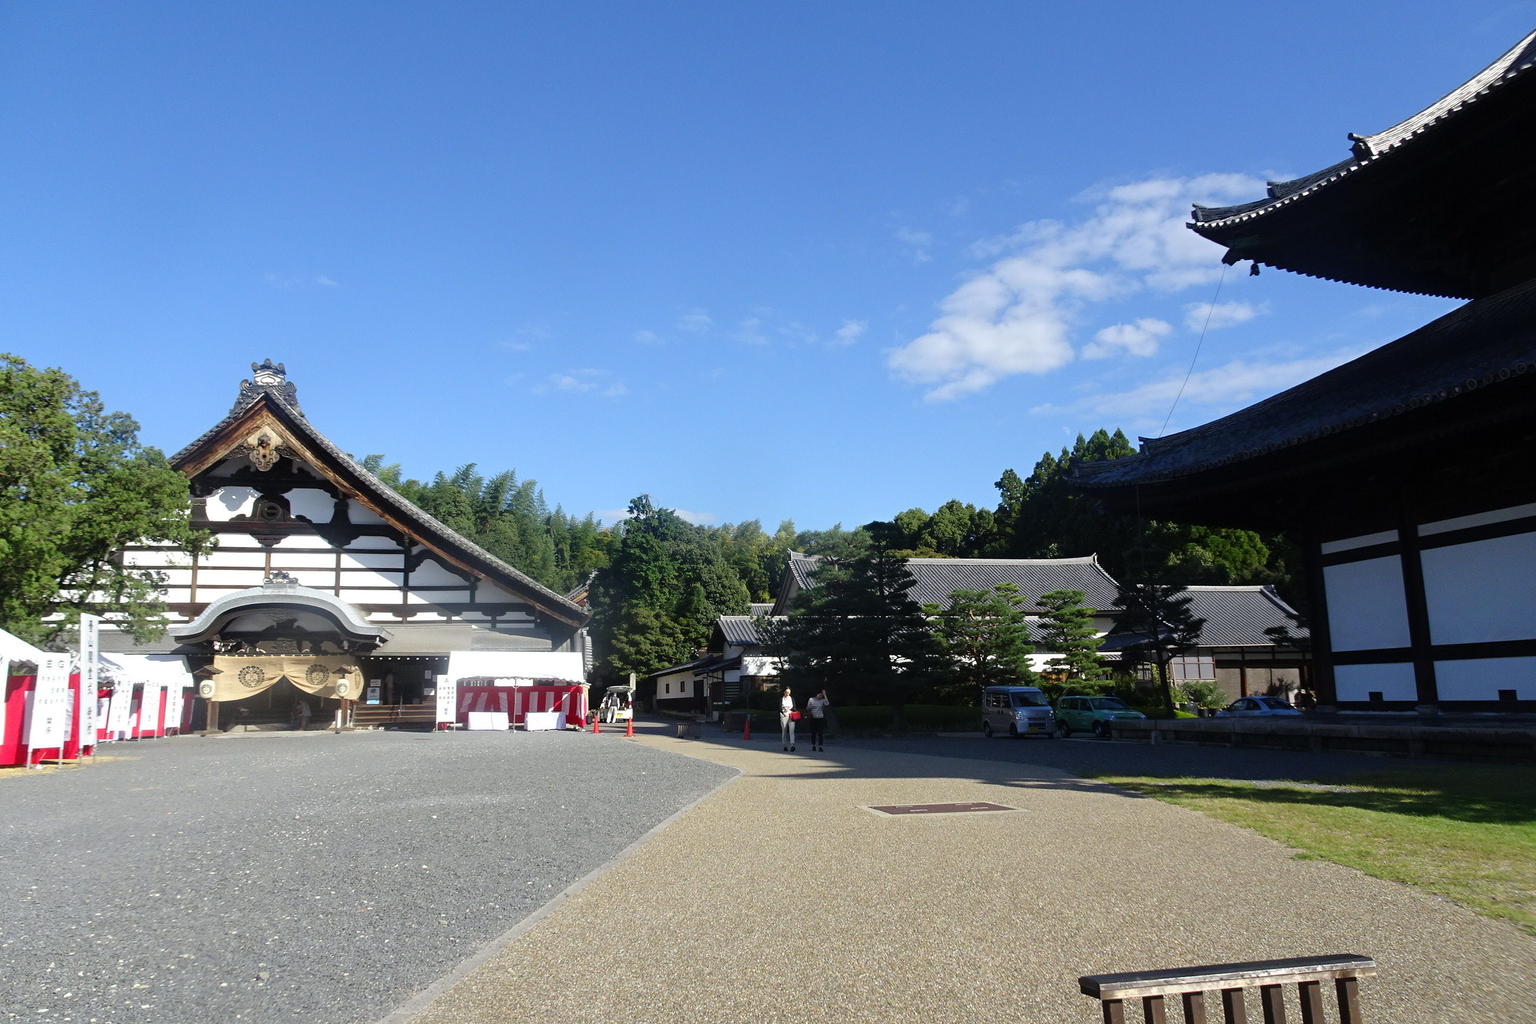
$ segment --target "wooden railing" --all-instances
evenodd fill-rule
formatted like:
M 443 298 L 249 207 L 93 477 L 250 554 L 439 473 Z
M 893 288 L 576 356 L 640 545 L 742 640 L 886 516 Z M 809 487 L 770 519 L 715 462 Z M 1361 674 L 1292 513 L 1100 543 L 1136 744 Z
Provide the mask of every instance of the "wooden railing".
M 414 705 L 353 705 L 350 710 L 349 728 L 366 728 L 405 725 L 419 726 L 436 724 L 436 708 L 435 704 Z
M 1284 985 L 1297 985 L 1302 1024 L 1324 1024 L 1322 985 L 1332 981 L 1337 1003 L 1339 1024 L 1361 1024 L 1357 979 L 1376 975 L 1377 967 L 1373 959 L 1354 955 L 1322 956 L 1226 964 L 1180 969 L 1085 976 L 1079 979 L 1080 991 L 1101 1000 L 1104 1024 L 1125 1024 L 1127 1001 L 1139 1003 L 1145 1024 L 1165 1024 L 1167 999 L 1178 998 L 1186 1024 L 1207 1024 L 1206 997 L 1212 994 L 1220 1003 L 1224 1024 L 1247 1024 L 1246 995 L 1256 988 L 1265 1024 L 1285 1024 Z

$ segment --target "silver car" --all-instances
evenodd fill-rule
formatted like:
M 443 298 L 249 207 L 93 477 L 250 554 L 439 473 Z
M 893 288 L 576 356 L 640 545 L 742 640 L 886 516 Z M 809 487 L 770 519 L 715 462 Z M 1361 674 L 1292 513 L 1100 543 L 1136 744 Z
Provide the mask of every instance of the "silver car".
M 1270 696 L 1243 697 L 1217 713 L 1218 717 L 1290 716 L 1299 716 L 1303 713 L 1282 698 Z
M 1054 714 L 1043 691 L 1035 687 L 998 685 L 985 687 L 982 702 L 982 731 L 987 738 L 999 734 L 1015 737 L 1029 735 L 1040 735 L 1055 738 Z

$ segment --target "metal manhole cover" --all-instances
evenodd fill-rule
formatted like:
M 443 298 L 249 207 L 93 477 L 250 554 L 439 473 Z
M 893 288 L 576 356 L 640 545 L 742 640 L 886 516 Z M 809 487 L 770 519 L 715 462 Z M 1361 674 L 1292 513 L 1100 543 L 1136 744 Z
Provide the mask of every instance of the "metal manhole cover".
M 997 811 L 1017 811 L 1017 808 L 990 802 L 954 802 L 950 803 L 939 803 L 900 805 L 870 805 L 869 810 L 887 815 L 915 815 L 952 814 Z

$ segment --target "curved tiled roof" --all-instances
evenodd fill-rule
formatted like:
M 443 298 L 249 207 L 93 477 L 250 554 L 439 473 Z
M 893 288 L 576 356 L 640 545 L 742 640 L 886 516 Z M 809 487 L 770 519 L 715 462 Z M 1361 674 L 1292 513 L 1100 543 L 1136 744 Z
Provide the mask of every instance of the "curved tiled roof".
M 1076 558 L 1027 559 L 908 558 L 905 565 L 915 581 L 907 594 L 920 604 L 934 604 L 944 609 L 950 605 L 950 593 L 960 589 L 985 591 L 1009 582 L 1019 589 L 1028 609 L 1037 610 L 1036 603 L 1042 594 L 1063 588 L 1083 591 L 1085 606 L 1096 609 L 1112 608 L 1119 594 L 1118 586 L 1093 555 Z M 802 589 L 810 588 L 820 557 L 791 552 L 790 567 Z
M 1294 180 L 1269 183 L 1266 198 L 1234 206 L 1193 208 L 1191 229 L 1229 249 L 1224 261 L 1251 260 L 1301 274 L 1400 291 L 1465 298 L 1479 297 L 1513 282 L 1487 263 L 1505 247 L 1525 245 L 1532 215 L 1524 197 L 1529 190 L 1523 153 L 1536 111 L 1529 88 L 1536 59 L 1535 31 L 1489 66 L 1423 110 L 1371 136 L 1353 134 L 1350 158 Z M 1516 205 L 1490 195 L 1501 188 Z
M 1268 183 L 1268 198 L 1250 203 L 1224 207 L 1194 207 L 1194 219 L 1197 225 L 1218 225 L 1235 220 L 1243 220 L 1269 213 L 1281 206 L 1302 198 L 1398 148 L 1536 65 L 1536 31 L 1533 31 L 1497 60 L 1465 83 L 1422 110 L 1390 127 L 1371 135 L 1348 134 L 1353 144 L 1351 157 L 1321 171 L 1289 181 Z

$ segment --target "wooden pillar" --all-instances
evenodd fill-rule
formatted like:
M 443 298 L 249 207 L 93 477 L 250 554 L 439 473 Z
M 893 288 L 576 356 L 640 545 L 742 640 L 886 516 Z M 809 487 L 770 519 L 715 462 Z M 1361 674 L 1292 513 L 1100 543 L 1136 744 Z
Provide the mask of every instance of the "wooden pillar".
M 1308 596 L 1312 611 L 1309 627 L 1317 710 L 1329 712 L 1336 710 L 1337 694 L 1334 676 L 1327 596 L 1321 550 L 1322 539 L 1317 529 L 1308 529 L 1301 538 L 1300 544 L 1303 556 L 1303 568 Z
M 1400 504 L 1399 536 L 1401 568 L 1416 690 L 1417 710 L 1428 715 L 1438 712 L 1438 690 L 1432 654 L 1429 620 L 1424 584 L 1419 534 L 1408 502 L 1405 497 Z
M 219 717 L 219 702 L 211 700 L 206 700 L 207 708 L 205 727 L 205 731 L 210 732 L 214 732 L 218 731 Z

